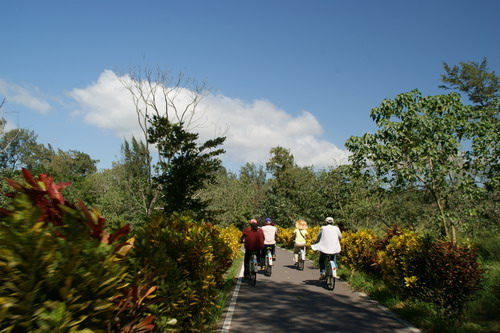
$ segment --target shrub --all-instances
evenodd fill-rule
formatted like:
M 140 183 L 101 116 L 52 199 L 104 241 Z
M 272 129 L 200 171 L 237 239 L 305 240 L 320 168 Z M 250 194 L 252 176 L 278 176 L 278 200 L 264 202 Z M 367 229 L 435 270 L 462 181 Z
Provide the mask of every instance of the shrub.
M 224 243 L 229 247 L 230 251 L 230 256 L 232 262 L 240 252 L 241 246 L 240 240 L 242 232 L 236 227 L 234 225 L 230 225 L 230 226 L 222 228 L 220 227 L 216 227 Z
M 294 244 L 293 239 L 293 229 L 289 228 L 283 228 L 279 226 L 276 226 L 278 231 L 278 233 L 276 241 L 280 244 L 286 248 L 293 248 Z
M 374 272 L 374 267 L 377 257 L 376 244 L 379 240 L 372 230 L 363 229 L 355 233 L 349 232 L 344 232 L 341 243 L 342 251 L 341 259 L 342 263 L 352 270 L 367 272 Z
M 151 324 L 153 317 L 146 318 L 142 311 L 131 315 L 128 308 L 121 311 L 113 300 L 119 293 L 119 289 L 126 280 L 126 268 L 119 259 L 118 252 L 125 253 L 127 243 L 120 244 L 116 241 L 129 232 L 128 225 L 111 235 L 105 231 L 105 220 L 93 211 L 89 211 L 80 201 L 78 208 L 65 201 L 60 191 L 69 184 L 55 184 L 52 178 L 42 174 L 36 179 L 26 170 L 22 170 L 26 184 L 10 180 L 6 181 L 17 191 L 8 195 L 13 199 L 10 210 L 0 209 L 0 331 L 19 332 L 79 331 L 84 329 L 104 331 L 113 327 L 120 330 L 127 326 L 133 333 L 139 326 L 144 332 L 154 328 Z
M 378 251 L 377 260 L 378 267 L 382 275 L 385 282 L 391 287 L 396 289 L 403 290 L 405 285 L 408 286 L 414 280 L 412 266 L 410 263 L 410 259 L 414 257 L 416 253 L 421 247 L 422 240 L 415 232 L 409 231 L 403 231 L 402 234 L 391 237 L 387 245 L 384 250 Z
M 441 241 L 433 242 L 430 238 L 423 241 L 421 249 L 417 252 L 415 256 L 409 259 L 409 264 L 412 268 L 413 281 L 408 287 L 408 293 L 421 300 L 431 302 L 438 305 L 444 309 L 446 314 L 451 317 L 462 314 L 467 301 L 472 298 L 475 292 L 479 290 L 483 272 L 477 260 L 477 251 L 473 248 L 469 246 L 460 246 L 448 241 Z
M 220 229 L 206 223 L 194 221 L 188 217 L 175 214 L 168 219 L 162 216 L 155 216 L 147 226 L 138 229 L 131 262 L 139 273 L 136 277 L 145 285 L 158 285 L 157 295 L 160 301 L 157 305 L 155 312 L 158 317 L 158 330 L 163 331 L 170 329 L 205 329 L 209 319 L 208 314 L 215 304 L 218 293 L 217 287 L 222 283 L 224 274 L 231 264 L 233 259 L 232 249 L 220 235 Z
M 469 246 L 460 246 L 447 241 L 435 241 L 430 238 L 419 237 L 416 233 L 404 230 L 402 234 L 393 236 L 384 250 L 378 252 L 378 262 L 384 280 L 388 285 L 397 290 L 403 295 L 423 301 L 434 303 L 442 308 L 446 316 L 455 317 L 463 312 L 466 302 L 473 297 L 474 293 L 480 289 L 480 284 L 483 271 L 478 263 L 476 250 Z

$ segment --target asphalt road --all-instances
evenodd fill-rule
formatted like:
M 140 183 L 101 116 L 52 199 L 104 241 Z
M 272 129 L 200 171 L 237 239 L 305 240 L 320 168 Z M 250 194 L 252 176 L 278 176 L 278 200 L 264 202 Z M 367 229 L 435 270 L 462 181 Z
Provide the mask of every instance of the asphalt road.
M 265 332 L 279 333 L 308 332 L 392 332 L 402 333 L 419 331 L 398 319 L 390 312 L 359 293 L 353 291 L 345 281 L 337 280 L 334 291 L 327 290 L 324 282 L 319 280 L 319 269 L 313 267 L 311 262 L 307 261 L 303 271 L 297 270 L 293 264 L 293 254 L 289 251 L 277 248 L 277 256 L 271 277 L 265 276 L 263 272 L 258 274 L 256 286 L 252 286 L 246 282 L 242 282 L 242 270 L 234 289 L 233 298 L 220 323 L 217 332 L 222 333 L 242 333 Z

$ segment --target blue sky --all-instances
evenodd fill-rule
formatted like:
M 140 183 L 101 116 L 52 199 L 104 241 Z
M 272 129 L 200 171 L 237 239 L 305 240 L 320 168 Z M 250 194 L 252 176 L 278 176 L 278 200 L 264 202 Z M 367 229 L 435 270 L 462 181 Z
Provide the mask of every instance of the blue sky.
M 352 135 L 358 136 L 376 129 L 368 113 L 385 99 L 418 88 L 425 96 L 446 93 L 438 88 L 445 61 L 452 66 L 460 62 L 488 60 L 490 70 L 500 71 L 500 0 L 347 1 L 327 0 L 254 0 L 250 1 L 208 0 L 161 1 L 157 0 L 133 1 L 128 0 L 44 1 L 3 0 L 0 5 L 0 97 L 8 100 L 2 110 L 10 128 L 20 127 L 32 130 L 38 135 L 38 141 L 60 149 L 81 151 L 100 161 L 99 168 L 108 168 L 119 159 L 122 140 L 138 133 L 131 97 L 116 85 L 132 67 L 160 67 L 172 74 L 182 73 L 207 84 L 211 91 L 202 104 L 210 120 L 225 130 L 227 153 L 223 156 L 224 165 L 236 172 L 246 161 L 264 165 L 269 158 L 269 149 L 279 145 L 290 149 L 299 165 L 331 166 L 346 162 L 347 154 L 343 143 Z M 202 130 L 200 136 L 209 139 L 215 130 Z

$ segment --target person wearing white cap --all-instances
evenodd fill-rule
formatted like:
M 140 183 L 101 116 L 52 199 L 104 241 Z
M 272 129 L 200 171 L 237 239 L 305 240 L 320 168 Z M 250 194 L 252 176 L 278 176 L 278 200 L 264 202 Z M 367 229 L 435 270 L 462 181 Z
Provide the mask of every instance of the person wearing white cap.
M 320 279 L 324 278 L 325 272 L 325 260 L 327 255 L 331 255 L 340 253 L 341 249 L 340 241 L 342 237 L 340 229 L 337 226 L 333 225 L 334 221 L 333 217 L 328 217 L 325 219 L 326 225 L 321 227 L 321 228 L 315 243 L 310 247 L 314 250 L 320 251 L 319 266 L 320 264 Z

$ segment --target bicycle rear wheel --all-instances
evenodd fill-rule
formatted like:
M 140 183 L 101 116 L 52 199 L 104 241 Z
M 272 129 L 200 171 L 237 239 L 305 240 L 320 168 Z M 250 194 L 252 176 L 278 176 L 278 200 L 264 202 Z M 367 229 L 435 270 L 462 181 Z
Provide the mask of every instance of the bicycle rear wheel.
M 300 270 L 304 270 L 304 260 L 303 260 L 299 258 L 298 265 L 298 269 Z
M 335 285 L 336 279 L 330 274 L 327 275 L 326 280 L 327 285 L 328 289 L 333 291 L 335 287 Z
M 265 263 L 265 272 L 267 276 L 271 276 L 272 272 L 272 266 L 271 264 L 268 256 L 266 256 Z
M 256 275 L 258 275 L 254 272 L 253 271 L 250 275 L 250 279 L 249 283 L 253 286 L 257 285 L 256 284 Z
M 257 260 L 255 255 L 253 255 L 251 260 L 250 267 L 250 276 L 249 283 L 253 286 L 257 285 L 256 284 L 257 270 Z

